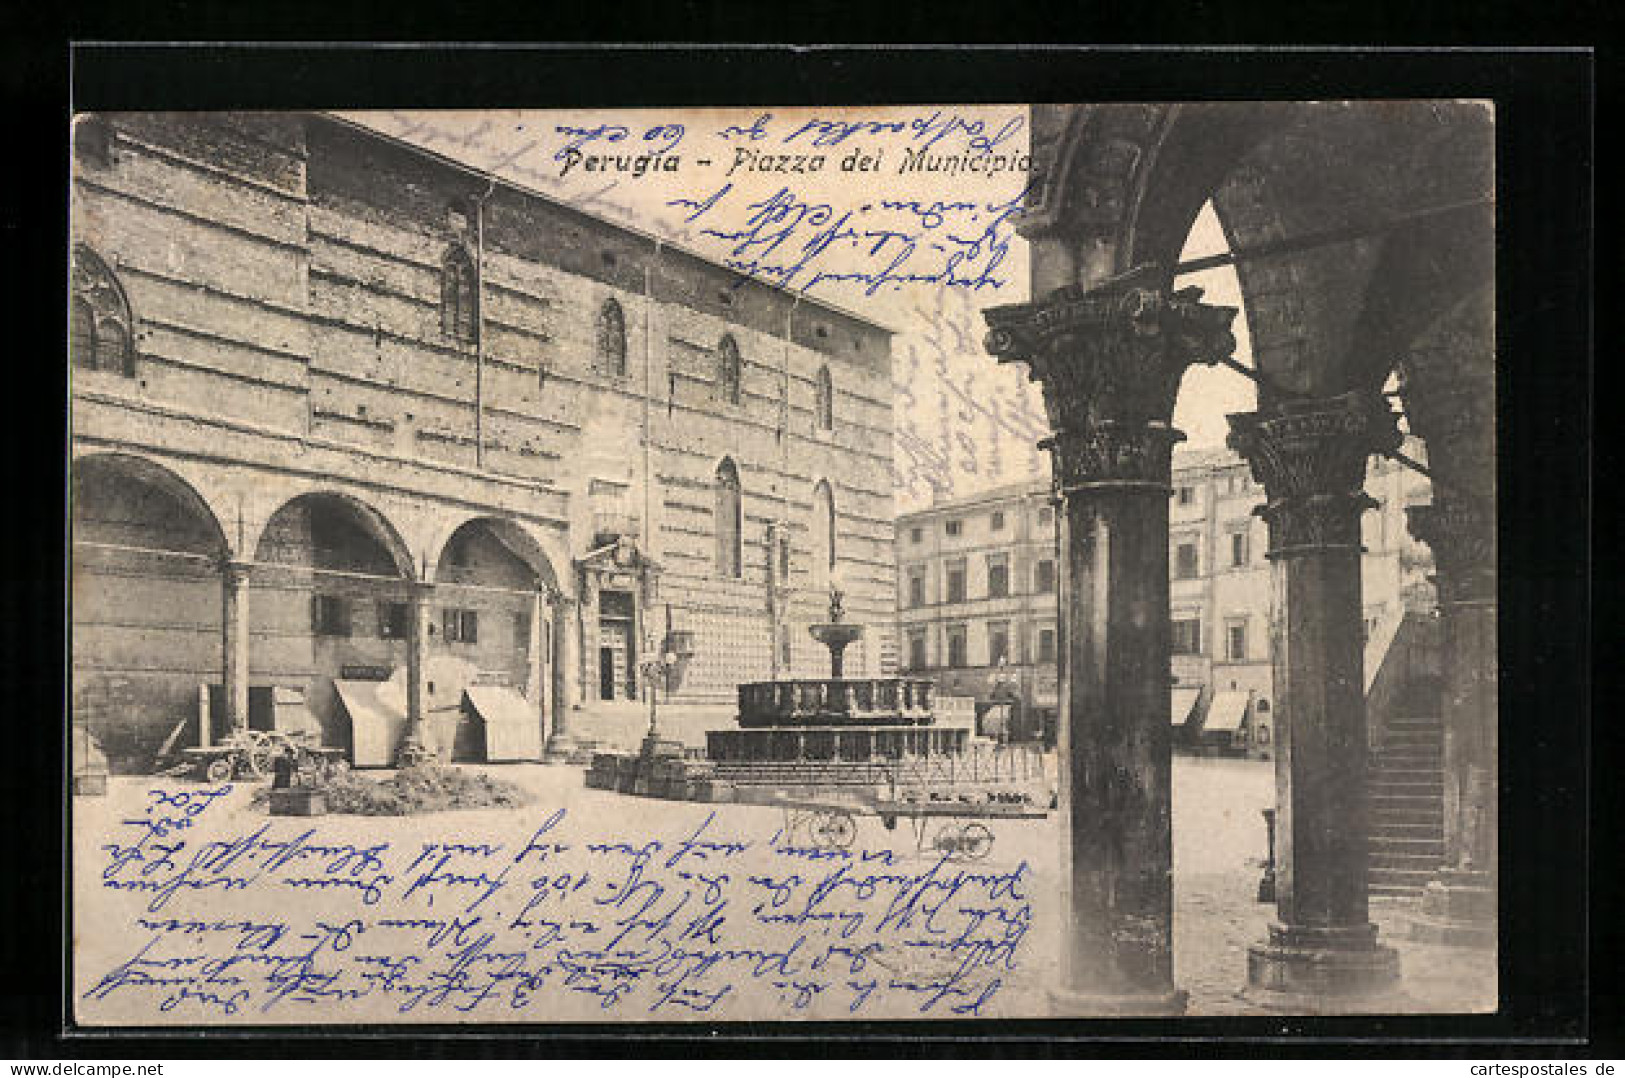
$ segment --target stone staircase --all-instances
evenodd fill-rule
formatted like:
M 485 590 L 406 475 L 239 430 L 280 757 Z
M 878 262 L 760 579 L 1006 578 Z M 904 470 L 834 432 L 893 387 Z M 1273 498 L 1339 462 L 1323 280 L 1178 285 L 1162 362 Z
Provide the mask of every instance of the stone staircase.
M 1440 866 L 1444 856 L 1442 747 L 1443 733 L 1439 719 L 1394 718 L 1387 723 L 1378 748 L 1370 758 L 1368 777 L 1369 845 L 1369 894 L 1374 898 L 1416 898 Z

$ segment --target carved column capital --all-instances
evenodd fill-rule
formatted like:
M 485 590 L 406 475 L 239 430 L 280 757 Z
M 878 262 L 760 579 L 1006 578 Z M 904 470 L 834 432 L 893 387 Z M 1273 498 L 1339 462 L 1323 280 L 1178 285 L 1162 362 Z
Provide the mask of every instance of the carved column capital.
M 1437 571 L 1435 578 L 1441 603 L 1492 603 L 1495 598 L 1495 521 L 1492 507 L 1488 500 L 1436 493 L 1432 504 L 1407 508 L 1408 525 L 1412 535 L 1431 549 Z
M 1366 462 L 1370 454 L 1398 447 L 1402 440 L 1396 417 L 1376 395 L 1350 393 L 1335 398 L 1285 401 L 1270 409 L 1229 416 L 1231 431 L 1227 444 L 1249 462 L 1255 480 L 1264 486 L 1268 501 L 1258 512 L 1270 524 L 1271 556 L 1304 551 L 1360 546 L 1360 513 L 1376 504 L 1363 491 Z
M 1170 424 L 1175 397 L 1185 369 L 1193 363 L 1213 364 L 1231 355 L 1236 343 L 1229 327 L 1237 309 L 1203 304 L 1201 288 L 1172 291 L 1153 279 L 1157 271 L 1146 266 L 1087 290 L 1071 285 L 1032 303 L 992 308 L 984 312 L 989 328 L 984 347 L 1001 362 L 1020 361 L 1029 364 L 1030 376 L 1041 383 L 1053 437 L 1043 444 L 1054 453 L 1058 489 L 1063 493 L 1094 487 L 1167 488 L 1170 448 L 1181 436 Z

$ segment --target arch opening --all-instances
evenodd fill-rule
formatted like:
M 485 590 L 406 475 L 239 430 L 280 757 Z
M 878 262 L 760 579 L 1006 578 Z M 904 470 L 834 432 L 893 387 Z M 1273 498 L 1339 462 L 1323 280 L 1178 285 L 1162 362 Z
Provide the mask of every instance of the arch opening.
M 177 725 L 190 722 L 195 732 L 199 685 L 218 681 L 221 670 L 222 584 L 218 565 L 229 549 L 218 520 L 199 494 L 184 480 L 158 463 L 132 456 L 107 454 L 76 459 L 71 480 L 71 540 L 72 720 L 96 737 L 115 772 L 147 772 L 158 749 Z

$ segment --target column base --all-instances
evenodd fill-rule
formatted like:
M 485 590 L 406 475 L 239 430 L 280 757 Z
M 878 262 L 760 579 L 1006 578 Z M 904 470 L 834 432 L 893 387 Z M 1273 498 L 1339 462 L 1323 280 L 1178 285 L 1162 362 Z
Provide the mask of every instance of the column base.
M 1497 943 L 1497 898 L 1491 874 L 1481 870 L 1445 869 L 1424 888 L 1420 911 L 1410 919 L 1410 938 L 1419 942 L 1451 946 L 1489 947 Z
M 590 765 L 594 753 L 600 750 L 602 743 L 595 739 L 579 738 L 567 734 L 550 736 L 543 751 L 542 762 L 547 764 L 581 766 Z
M 398 768 L 411 768 L 437 762 L 438 755 L 434 748 L 419 736 L 413 734 L 408 736 L 399 749 L 396 762 Z
M 1376 942 L 1376 927 L 1370 924 L 1343 928 L 1317 928 L 1271 924 L 1267 941 L 1248 948 L 1248 985 L 1243 997 L 1267 1008 L 1305 1014 L 1386 1011 L 1399 1001 L 1392 992 L 1400 979 L 1398 952 Z
M 1181 1016 L 1185 1014 L 1189 993 L 1179 988 L 1162 993 L 1099 994 L 1066 990 L 1050 990 L 1049 997 L 1052 1017 L 1063 1018 L 1107 1017 L 1152 1017 Z
M 574 739 L 569 734 L 552 734 L 547 740 L 543 753 L 543 762 L 553 764 L 571 763 L 578 747 Z

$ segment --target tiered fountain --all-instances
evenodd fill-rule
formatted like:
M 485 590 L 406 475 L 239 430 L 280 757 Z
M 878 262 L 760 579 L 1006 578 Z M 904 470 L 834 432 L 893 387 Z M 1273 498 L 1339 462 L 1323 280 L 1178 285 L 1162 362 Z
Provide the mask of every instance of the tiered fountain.
M 810 626 L 811 635 L 830 650 L 831 676 L 826 679 L 800 679 L 741 684 L 738 688 L 738 729 L 708 730 L 706 759 L 691 757 L 680 742 L 659 737 L 654 722 L 638 753 L 596 753 L 585 781 L 589 787 L 664 798 L 709 801 L 757 801 L 767 792 L 779 796 L 796 789 L 810 794 L 833 787 L 895 786 L 895 762 L 957 756 L 965 751 L 972 733 L 969 728 L 936 726 L 933 708 L 933 681 L 915 678 L 844 678 L 843 651 L 863 634 L 863 626 L 846 621 L 839 591 L 832 588 L 828 622 Z
M 869 761 L 963 752 L 971 733 L 969 729 L 936 726 L 932 705 L 933 681 L 913 678 L 844 678 L 842 657 L 847 646 L 862 637 L 865 627 L 846 621 L 840 591 L 832 588 L 828 622 L 810 626 L 811 635 L 830 650 L 830 675 L 828 679 L 797 679 L 741 684 L 738 688 L 738 729 L 707 731 L 707 753 L 719 776 L 734 782 L 750 782 L 754 770 L 786 782 L 796 764 L 864 763 Z

